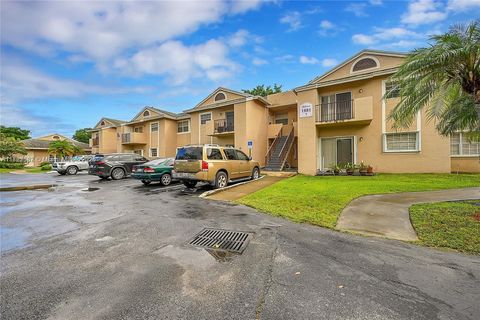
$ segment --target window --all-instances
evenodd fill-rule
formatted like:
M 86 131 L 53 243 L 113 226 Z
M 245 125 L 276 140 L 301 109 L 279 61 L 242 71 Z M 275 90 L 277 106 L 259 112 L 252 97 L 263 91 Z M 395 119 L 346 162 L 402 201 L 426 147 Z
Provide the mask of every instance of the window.
M 384 152 L 404 152 L 419 151 L 418 132 L 407 132 L 403 133 L 390 133 L 384 134 Z
M 203 148 L 201 147 L 182 147 L 177 149 L 176 160 L 202 160 L 203 156 L 202 158 Z
M 142 133 L 143 131 L 143 127 L 139 126 L 140 127 L 134 127 L 134 132 L 137 133 Z
M 158 155 L 158 149 L 156 148 L 151 148 L 150 151 L 150 156 L 153 157 L 157 157 Z
M 146 117 L 150 116 L 150 112 L 147 110 L 143 112 L 143 116 Z
M 224 149 L 224 152 L 228 160 L 237 160 L 236 153 L 234 149 Z
M 119 155 L 113 158 L 113 161 L 119 161 L 128 162 L 133 161 L 133 156 L 128 154 L 124 154 L 126 155 Z M 134 153 L 141 152 L 141 150 L 135 150 Z
M 139 155 L 143 155 L 143 150 L 142 149 L 138 149 L 133 151 L 135 153 L 133 154 Z
M 223 160 L 223 157 L 219 149 L 213 148 L 207 148 L 206 153 L 207 151 L 207 158 L 210 160 Z
M 249 157 L 245 155 L 242 151 L 238 150 L 235 150 L 236 154 L 238 160 L 249 160 Z
M 101 121 L 100 125 L 103 126 L 105 125 L 105 121 Z
M 225 93 L 221 92 L 220 92 L 215 96 L 214 101 L 218 101 L 225 100 L 226 98 L 226 97 Z
M 462 133 L 453 133 L 450 138 L 451 148 L 451 155 L 458 156 L 480 156 L 480 142 L 470 141 L 467 136 Z
M 364 58 L 355 63 L 352 69 L 352 72 L 360 71 L 362 70 L 374 68 L 378 66 L 377 62 L 372 58 Z
M 184 133 L 189 132 L 189 120 L 182 120 L 177 123 L 177 132 L 180 133 Z
M 59 140 L 59 136 L 55 136 L 57 135 L 53 136 L 54 141 L 55 140 Z
M 151 123 L 151 132 L 158 132 L 159 128 L 159 124 L 157 123 Z
M 400 89 L 397 82 L 388 81 L 385 85 L 385 90 L 387 99 L 394 98 L 396 98 L 400 96 Z
M 202 124 L 206 124 L 207 121 L 211 121 L 211 113 L 205 113 L 200 115 L 200 123 Z
M 288 113 L 284 113 L 280 114 L 275 114 L 275 123 L 278 124 L 288 125 Z

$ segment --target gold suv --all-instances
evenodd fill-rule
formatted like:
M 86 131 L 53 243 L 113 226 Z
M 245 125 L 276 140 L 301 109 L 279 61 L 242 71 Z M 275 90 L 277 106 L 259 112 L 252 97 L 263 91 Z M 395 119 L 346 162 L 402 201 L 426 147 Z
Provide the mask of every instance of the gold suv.
M 203 145 L 189 145 L 178 148 L 174 165 L 173 178 L 180 180 L 183 184 L 189 188 L 194 188 L 198 181 L 208 182 L 218 188 L 222 188 L 227 186 L 228 182 L 233 180 L 249 178 L 256 179 L 260 177 L 260 166 L 258 162 L 253 160 L 240 150 L 229 147 L 223 147 L 216 145 L 207 144 Z

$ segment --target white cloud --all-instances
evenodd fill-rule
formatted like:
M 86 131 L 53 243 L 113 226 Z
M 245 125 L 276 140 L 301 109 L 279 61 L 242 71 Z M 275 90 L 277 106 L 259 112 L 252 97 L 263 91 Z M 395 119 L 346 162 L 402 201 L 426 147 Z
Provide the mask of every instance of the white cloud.
M 447 9 L 451 11 L 459 11 L 459 12 L 468 10 L 478 8 L 480 7 L 480 0 L 449 0 L 447 5 Z
M 332 58 L 326 58 L 322 60 L 321 63 L 323 67 L 330 67 L 334 66 L 338 64 L 338 61 L 336 59 Z
M 331 22 L 327 20 L 322 20 L 320 24 L 320 27 L 323 29 L 331 29 L 335 27 L 335 25 Z
M 243 29 L 240 29 L 229 38 L 228 42 L 230 46 L 235 47 L 240 47 L 246 44 L 248 40 L 249 35 L 250 35 L 248 31 Z
M 321 36 L 325 36 L 332 35 L 336 34 L 336 31 L 340 30 L 339 29 L 336 25 L 331 22 L 327 20 L 322 20 L 320 23 L 320 28 L 318 32 Z
M 301 56 L 300 56 L 299 60 L 301 64 L 319 64 L 320 62 L 317 58 L 313 57 L 308 57 L 303 55 Z
M 267 62 L 266 60 L 265 60 L 257 57 L 253 58 L 252 63 L 257 66 L 268 64 L 268 60 Z
M 415 25 L 427 24 L 436 22 L 441 21 L 447 18 L 447 12 L 442 11 L 443 5 L 440 1 L 432 0 L 414 0 L 409 3 L 407 12 L 403 14 L 401 18 L 401 22 L 406 24 Z
M 362 34 L 356 34 L 352 36 L 352 41 L 357 44 L 364 45 L 369 45 L 376 44 L 388 41 L 392 41 L 400 39 L 405 40 L 409 40 L 409 43 L 413 43 L 412 39 L 420 39 L 425 36 L 423 35 L 407 29 L 399 27 L 393 28 L 374 28 L 374 33 L 370 35 Z M 407 41 L 397 42 L 400 43 L 407 44 Z
M 384 4 L 383 3 L 383 1 L 381 0 L 369 0 L 369 2 L 370 4 L 375 6 L 380 5 Z
M 274 61 L 278 63 L 293 63 L 295 60 L 295 56 L 294 56 L 290 54 L 286 54 L 286 55 L 279 56 L 274 58 Z
M 187 46 L 179 41 L 168 41 L 156 46 L 141 50 L 127 58 L 121 58 L 116 60 L 114 66 L 123 73 L 134 75 L 150 74 L 167 76 L 170 81 L 175 85 L 182 84 L 194 78 L 205 77 L 213 81 L 218 81 L 230 76 L 239 67 L 228 58 L 229 49 L 227 45 L 221 41 L 212 39 L 202 44 L 197 45 Z
M 289 25 L 289 27 L 288 31 L 292 32 L 297 30 L 301 28 L 302 27 L 301 20 L 301 16 L 300 12 L 296 11 L 292 12 L 291 12 L 284 16 L 280 19 L 280 23 Z
M 195 31 L 201 26 L 218 22 L 225 16 L 239 13 L 258 8 L 264 1 L 239 1 L 213 0 L 211 1 L 192 1 L 187 4 L 181 1 L 38 1 L 34 2 L 12 1 L 2 2 L 1 21 L 1 43 L 42 54 L 55 54 L 65 52 L 99 63 L 118 57 L 137 48 L 145 48 Z
M 367 17 L 368 15 L 365 10 L 367 6 L 366 3 L 350 3 L 345 9 L 345 11 L 353 13 L 355 16 L 360 17 Z

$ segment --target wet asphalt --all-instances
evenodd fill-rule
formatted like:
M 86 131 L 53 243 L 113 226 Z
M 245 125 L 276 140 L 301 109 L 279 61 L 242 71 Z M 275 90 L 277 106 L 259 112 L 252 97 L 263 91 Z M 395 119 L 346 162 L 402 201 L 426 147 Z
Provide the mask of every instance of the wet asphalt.
M 155 185 L 145 187 L 136 180 L 102 181 L 89 175 L 63 176 L 52 174 L 12 176 L 1 174 L 0 181 L 13 185 L 34 179 L 36 183 L 55 183 L 57 187 L 51 190 L 1 192 L 1 255 L 0 310 L 2 319 L 335 319 L 477 319 L 480 312 L 480 257 L 425 248 L 397 241 L 358 236 L 292 222 L 258 212 L 248 207 L 198 198 L 209 187 L 202 187 L 195 191 L 185 190 L 180 184 L 165 188 Z M 253 232 L 253 236 L 243 255 L 234 255 L 219 260 L 204 249 L 189 246 L 188 241 L 205 227 Z

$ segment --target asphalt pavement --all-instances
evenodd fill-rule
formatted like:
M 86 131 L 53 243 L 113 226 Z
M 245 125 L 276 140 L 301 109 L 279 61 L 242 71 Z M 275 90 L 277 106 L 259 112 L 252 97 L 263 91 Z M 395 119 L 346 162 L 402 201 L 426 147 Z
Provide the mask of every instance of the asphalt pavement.
M 50 175 L 47 179 L 55 181 L 59 186 L 51 190 L 1 192 L 1 255 L 0 310 L 2 319 L 298 319 L 476 319 L 480 313 L 480 257 L 426 248 L 398 241 L 353 235 L 289 221 L 258 212 L 246 206 L 198 198 L 208 187 L 201 187 L 197 190 L 185 190 L 180 184 L 165 188 L 156 185 L 144 186 L 136 180 L 102 181 L 89 175 L 61 176 Z M 253 236 L 243 254 L 221 257 L 187 243 L 205 227 L 252 232 Z

